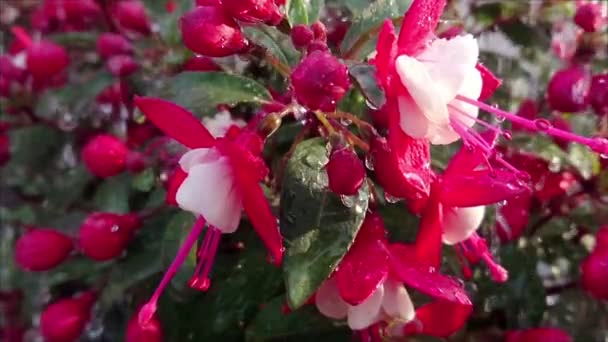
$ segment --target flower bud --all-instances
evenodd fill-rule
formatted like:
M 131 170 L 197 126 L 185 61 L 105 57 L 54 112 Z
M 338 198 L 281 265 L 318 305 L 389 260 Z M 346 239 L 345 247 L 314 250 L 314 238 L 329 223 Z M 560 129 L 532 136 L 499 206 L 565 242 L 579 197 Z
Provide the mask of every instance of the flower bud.
M 547 95 L 549 103 L 552 109 L 562 112 L 577 112 L 585 110 L 589 103 L 589 98 L 590 78 L 587 72 L 580 67 L 576 66 L 561 70 L 555 73 L 549 83 L 547 91 Z
M 43 311 L 40 318 L 40 324 L 41 334 L 46 342 L 72 342 L 77 341 L 83 331 L 86 324 L 90 318 L 90 311 L 93 304 L 88 295 L 84 297 L 61 299 L 47 306 Z
M 106 32 L 100 35 L 100 36 L 97 40 L 96 47 L 98 54 L 103 58 L 108 58 L 115 55 L 128 55 L 133 53 L 133 47 L 131 43 L 123 36 L 118 34 Z
M 115 19 L 120 27 L 127 30 L 136 32 L 145 35 L 151 34 L 151 27 L 149 18 L 148 18 L 144 4 L 138 0 L 126 0 L 117 2 L 113 9 L 113 14 Z
M 15 247 L 15 261 L 22 269 L 32 271 L 45 271 L 54 268 L 66 259 L 69 255 L 73 248 L 72 240 L 67 236 L 55 230 L 49 229 L 34 229 L 21 236 L 17 241 Z
M 221 69 L 219 65 L 214 62 L 211 58 L 203 56 L 194 56 L 187 60 L 182 67 L 183 71 L 198 71 L 202 72 L 207 71 L 220 71 Z
M 116 55 L 109 58 L 106 64 L 107 68 L 111 74 L 117 77 L 125 77 L 130 75 L 136 71 L 140 67 L 131 56 L 127 55 Z
M 319 40 L 325 42 L 327 41 L 327 31 L 325 26 L 322 22 L 318 21 L 311 25 L 311 28 L 314 34 L 314 38 L 315 40 Z
M 596 249 L 581 263 L 581 281 L 582 287 L 594 297 L 603 300 L 608 300 L 608 280 L 608 249 L 604 248 Z
M 61 73 L 69 64 L 69 58 L 65 49 L 59 45 L 49 41 L 40 41 L 32 44 L 27 50 L 27 54 L 26 61 L 27 69 L 35 79 L 43 79 L 50 78 Z
M 0 133 L 0 167 L 7 163 L 10 159 L 10 143 L 9 136 L 3 133 Z
M 590 103 L 596 114 L 601 115 L 608 115 L 608 73 L 596 75 L 592 78 L 590 92 Z
M 161 323 L 159 319 L 155 315 L 147 322 L 141 325 L 139 318 L 139 309 L 132 317 L 128 322 L 125 340 L 127 342 L 163 342 L 163 335 Z
M 292 28 L 291 34 L 291 38 L 293 45 L 297 48 L 302 48 L 307 46 L 314 38 L 314 34 L 312 30 L 305 25 L 300 24 L 296 25 Z
M 603 21 L 601 4 L 597 3 L 585 3 L 578 6 L 574 19 L 574 22 L 586 32 L 595 32 L 599 30 L 603 24 Z
M 208 6 L 200 6 L 185 14 L 180 21 L 180 27 L 184 43 L 186 47 L 196 53 L 207 56 L 216 57 L 223 57 L 235 54 L 247 47 L 248 43 L 243 35 L 239 26 L 234 19 L 227 15 L 221 8 Z
M 363 183 L 366 175 L 364 166 L 356 154 L 350 148 L 341 148 L 336 150 L 332 151 L 326 169 L 329 182 L 329 189 L 333 192 L 340 195 L 355 195 Z
M 278 7 L 273 0 L 222 0 L 223 9 L 234 18 L 240 21 L 248 23 L 265 23 L 274 26 L 279 24 L 282 19 L 282 15 Z
M 310 54 L 315 51 L 325 52 L 329 52 L 329 48 L 326 43 L 326 42 L 319 40 L 315 40 L 308 44 L 307 49 L 307 53 Z
M 123 215 L 101 212 L 91 214 L 87 217 L 80 227 L 79 234 L 79 244 L 82 251 L 85 255 L 96 261 L 105 261 L 120 256 L 125 249 L 132 235 L 133 231 L 139 224 L 133 215 Z
M 294 90 L 295 96 L 299 103 L 313 110 L 333 111 L 336 107 L 337 101 L 341 99 L 347 91 L 350 85 L 347 67 L 331 54 L 327 52 L 314 51 L 301 61 L 291 75 L 291 82 Z
M 128 150 L 124 143 L 114 136 L 105 134 L 101 134 L 92 138 L 85 146 L 82 151 L 82 158 L 89 171 L 95 175 L 102 178 L 110 177 L 119 174 L 125 169 Z

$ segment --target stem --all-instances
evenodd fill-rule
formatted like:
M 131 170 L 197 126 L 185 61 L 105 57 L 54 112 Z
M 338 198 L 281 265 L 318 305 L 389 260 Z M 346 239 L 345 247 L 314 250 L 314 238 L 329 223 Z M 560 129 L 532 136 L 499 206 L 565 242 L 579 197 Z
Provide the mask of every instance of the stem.
M 287 65 L 283 63 L 275 56 L 266 49 L 265 48 L 263 49 L 264 57 L 265 61 L 268 63 L 280 73 L 283 77 L 288 78 L 290 77 L 291 73 L 291 68 Z
M 352 59 L 356 56 L 369 40 L 378 35 L 384 23 L 380 23 L 380 24 L 372 28 L 360 36 L 350 48 L 342 55 L 343 59 Z M 400 25 L 403 20 L 403 17 L 399 17 L 397 18 L 392 18 L 391 20 L 395 26 Z
M 327 119 L 324 113 L 323 113 L 319 111 L 314 111 L 315 115 L 319 121 L 325 128 L 327 131 L 329 135 L 335 134 L 336 133 L 333 127 Z
M 368 144 L 358 137 L 358 136 L 351 132 L 342 125 L 335 122 L 335 126 L 342 131 L 351 145 L 357 146 L 367 153 L 368 152 L 370 148 Z
M 347 112 L 337 111 L 334 113 L 330 113 L 326 114 L 331 118 L 338 119 L 344 119 L 348 120 L 352 122 L 361 129 L 365 131 L 367 129 L 367 133 L 375 134 L 376 132 L 375 128 L 370 124 L 366 121 L 362 120 L 353 114 Z

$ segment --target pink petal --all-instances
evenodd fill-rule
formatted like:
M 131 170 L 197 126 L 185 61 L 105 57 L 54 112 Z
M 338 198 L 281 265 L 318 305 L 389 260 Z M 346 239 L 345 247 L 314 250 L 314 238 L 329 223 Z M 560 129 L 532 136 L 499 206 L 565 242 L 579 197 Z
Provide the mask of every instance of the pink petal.
M 188 175 L 182 168 L 178 166 L 175 170 L 170 179 L 168 184 L 166 197 L 165 199 L 166 203 L 177 206 L 176 195 L 179 188 Z
M 377 71 L 377 77 L 380 84 L 385 90 L 387 94 L 391 92 L 391 85 L 394 72 L 394 62 L 397 56 L 397 48 L 396 41 L 397 39 L 393 23 L 390 19 L 386 19 L 383 24 L 382 28 L 380 32 L 376 49 L 377 53 L 372 64 L 375 64 Z
M 134 101 L 136 105 L 146 116 L 151 121 L 168 136 L 190 148 L 207 148 L 213 146 L 215 140 L 209 132 L 202 124 L 202 123 L 189 112 L 183 108 L 166 100 L 149 97 L 135 97 Z
M 529 220 L 531 203 L 532 197 L 530 193 L 526 193 L 519 196 L 507 200 L 505 204 L 498 208 L 497 217 L 497 232 L 501 241 L 505 242 L 514 240 L 520 237 L 523 231 L 527 227 Z
M 440 199 L 443 204 L 450 207 L 471 207 L 491 204 L 500 202 L 529 191 L 528 186 L 524 183 L 511 172 L 499 170 L 488 171 L 486 170 L 472 171 L 465 174 L 453 175 L 444 178 Z
M 440 266 L 441 260 L 442 237 L 443 213 L 443 205 L 439 200 L 440 188 L 434 185 L 431 189 L 429 200 L 421 218 L 419 230 L 417 235 L 414 249 L 415 253 L 415 257 L 418 262 L 423 262 L 427 265 L 436 268 Z
M 446 0 L 414 0 L 407 12 L 405 13 L 399 36 L 398 47 L 399 54 L 403 54 L 412 55 L 422 48 L 435 29 L 443 12 L 444 8 L 446 4 Z
M 480 95 L 478 99 L 479 101 L 483 101 L 492 96 L 498 87 L 502 84 L 502 80 L 498 78 L 487 68 L 481 63 L 477 63 L 476 68 L 479 71 L 482 78 L 482 90 Z
M 472 312 L 472 305 L 462 305 L 441 301 L 436 301 L 420 307 L 416 310 L 416 319 L 405 326 L 404 331 L 405 335 L 421 334 L 439 337 L 448 337 L 463 327 Z
M 444 173 L 445 176 L 471 171 L 483 163 L 485 159 L 483 151 L 476 149 L 472 151 L 463 146 L 451 159 Z M 498 135 L 498 131 L 488 130 L 480 134 L 483 139 L 489 144 L 487 145 L 494 147 L 497 141 Z

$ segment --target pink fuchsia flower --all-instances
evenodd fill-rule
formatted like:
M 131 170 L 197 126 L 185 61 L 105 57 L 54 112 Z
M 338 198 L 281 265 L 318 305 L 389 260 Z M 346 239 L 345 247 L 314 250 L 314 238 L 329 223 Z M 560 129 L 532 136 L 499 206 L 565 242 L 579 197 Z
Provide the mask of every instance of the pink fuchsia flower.
M 555 328 L 531 328 L 533 329 L 517 330 L 512 330 L 508 331 L 505 335 L 505 342 L 572 342 L 573 340 L 568 333 L 563 330 Z
M 134 102 L 144 115 L 165 133 L 191 149 L 182 156 L 176 179 L 181 182 L 176 188 L 175 201 L 181 208 L 195 214 L 197 218 L 192 230 L 179 250 L 175 258 L 149 302 L 143 307 L 140 316 L 140 324 L 146 323 L 155 312 L 158 299 L 172 277 L 183 262 L 204 228 L 208 225 L 202 246 L 199 252 L 199 262 L 195 274 L 190 281 L 190 287 L 205 290 L 211 285 L 208 277 L 218 246 L 221 233 L 233 233 L 238 227 L 243 209 L 256 230 L 269 250 L 274 262 L 279 265 L 282 260 L 283 246 L 276 219 L 272 213 L 259 183 L 266 175 L 267 169 L 260 156 L 263 146 L 262 138 L 252 131 L 244 130 L 223 138 L 215 139 L 194 115 L 173 103 L 156 98 L 136 97 Z
M 608 153 L 608 139 L 582 137 L 552 127 L 548 121 L 541 119 L 529 120 L 481 102 L 481 95 L 491 94 L 500 83 L 487 69 L 478 66 L 478 46 L 476 40 L 470 35 L 456 37 L 448 40 L 442 39 L 428 40 L 432 35 L 446 2 L 442 0 L 423 1 L 415 0 L 405 15 L 398 41 L 391 20 L 386 21 L 379 36 L 376 56 L 374 62 L 377 68 L 377 78 L 387 94 L 387 100 L 395 102 L 399 109 L 399 125 L 403 131 L 414 138 L 427 139 L 434 144 L 448 144 L 462 138 L 465 145 L 481 150 L 488 157 L 493 154 L 493 149 L 486 144 L 472 127 L 477 123 L 508 138 L 511 134 L 476 118 L 480 109 L 501 118 L 507 119 L 529 129 L 586 145 L 596 152 L 603 154 Z

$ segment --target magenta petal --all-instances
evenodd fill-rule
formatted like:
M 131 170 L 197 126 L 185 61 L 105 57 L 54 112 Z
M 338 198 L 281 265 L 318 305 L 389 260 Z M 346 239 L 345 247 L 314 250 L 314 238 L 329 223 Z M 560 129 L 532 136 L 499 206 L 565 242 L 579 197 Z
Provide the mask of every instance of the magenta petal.
M 398 43 L 399 54 L 413 55 L 424 45 L 434 32 L 446 4 L 446 0 L 414 0 L 405 14 L 401 28 Z
M 431 267 L 439 268 L 441 261 L 443 213 L 443 206 L 438 197 L 441 190 L 436 186 L 432 186 L 428 203 L 422 215 L 418 232 L 414 248 L 415 257 L 417 261 Z
M 385 90 L 387 93 L 390 92 L 391 77 L 393 77 L 394 62 L 397 56 L 397 47 L 396 42 L 397 38 L 395 32 L 394 25 L 390 19 L 386 19 L 384 22 L 378 38 L 377 48 L 376 46 L 377 53 L 374 59 L 374 63 L 376 67 L 378 80 L 380 84 Z
M 188 175 L 182 168 L 178 166 L 172 174 L 167 187 L 167 191 L 165 199 L 166 203 L 168 204 L 177 206 L 176 195 L 179 188 Z
M 486 205 L 500 202 L 525 193 L 530 191 L 529 187 L 511 172 L 498 170 L 486 171 L 488 170 L 480 170 L 458 175 L 451 175 L 444 178 L 442 189 L 440 196 L 440 200 L 445 206 L 452 207 L 468 207 Z
M 213 146 L 215 139 L 195 116 L 184 108 L 163 99 L 148 97 L 135 97 L 134 101 L 136 105 L 146 116 L 151 121 L 162 131 L 168 136 L 190 148 L 207 148 Z
M 405 326 L 404 331 L 406 335 L 420 334 L 438 337 L 448 337 L 463 327 L 472 312 L 472 305 L 461 305 L 453 303 L 441 301 L 437 301 L 419 307 L 416 311 L 416 319 Z
M 502 84 L 502 80 L 498 78 L 487 68 L 481 63 L 477 63 L 476 68 L 480 73 L 482 80 L 482 90 L 480 95 L 478 99 L 479 101 L 483 101 L 492 96 L 498 87 Z
M 445 176 L 471 171 L 485 162 L 486 158 L 483 151 L 476 149 L 471 150 L 463 146 L 451 159 L 444 173 Z M 498 131 L 488 130 L 479 134 L 488 144 L 490 146 L 494 147 L 498 139 Z

